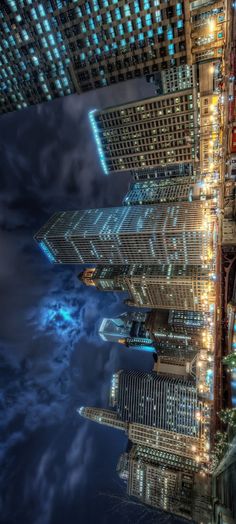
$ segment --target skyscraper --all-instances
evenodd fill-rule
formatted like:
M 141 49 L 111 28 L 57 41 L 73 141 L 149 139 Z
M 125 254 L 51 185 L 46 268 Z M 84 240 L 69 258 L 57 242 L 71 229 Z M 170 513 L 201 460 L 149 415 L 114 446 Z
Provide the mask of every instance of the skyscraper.
M 67 44 L 63 39 L 54 11 L 56 2 L 52 1 L 42 2 L 22 1 L 13 0 L 1 2 L 0 11 L 1 42 L 0 47 L 0 64 L 1 68 L 0 77 L 1 92 L 0 97 L 0 113 L 12 111 L 73 93 L 76 89 L 74 84 L 72 64 Z
M 63 0 L 52 0 L 35 4 L 30 0 L 24 2 L 10 1 L 2 2 L 0 10 L 1 28 L 3 36 L 1 48 L 1 91 L 0 106 L 1 112 L 6 112 L 75 92 L 80 92 L 147 74 L 169 67 L 177 66 L 190 60 L 190 46 L 187 52 L 189 40 L 185 31 L 185 17 L 189 18 L 189 3 L 176 1 L 173 6 L 156 8 L 149 0 L 142 1 L 142 6 L 139 1 L 133 0 L 116 5 L 116 1 L 100 0 L 85 1 L 76 6 L 75 2 Z
M 176 202 L 187 201 L 191 202 L 195 200 L 206 200 L 207 198 L 211 198 L 211 189 L 199 180 L 188 177 L 177 177 L 172 179 L 138 181 L 131 184 L 129 190 L 125 196 L 123 201 L 123 205 L 128 205 L 149 204 L 163 202 Z
M 200 312 L 184 311 L 179 312 L 180 314 L 177 319 L 176 316 L 178 312 L 174 310 L 168 311 L 153 310 L 147 315 L 146 325 L 149 332 L 155 342 L 158 352 L 163 355 L 174 354 L 180 357 L 187 357 L 190 353 L 190 356 L 196 351 L 209 349 L 210 343 L 207 333 L 207 316 Z
M 155 454 L 147 454 L 145 451 L 134 446 L 129 453 L 128 468 L 128 477 L 127 492 L 129 495 L 137 498 L 144 503 L 155 508 L 160 508 L 164 510 L 189 519 L 192 519 L 192 497 L 193 477 L 191 473 L 186 471 L 182 472 L 176 468 L 172 468 L 166 463 L 164 467 L 161 462 L 156 459 Z
M 86 285 L 94 285 L 100 290 L 120 291 L 129 293 L 129 299 L 124 300 L 127 304 L 132 306 L 165 309 L 175 308 L 177 310 L 208 311 L 215 300 L 215 288 L 214 283 L 209 277 L 209 272 L 199 266 L 139 266 L 102 266 L 84 270 L 80 278 Z
M 193 177 L 195 174 L 192 163 L 183 163 L 179 164 L 168 164 L 164 166 L 160 166 L 155 168 L 147 168 L 132 170 L 134 180 L 142 181 L 147 180 L 160 180 L 168 178 L 183 177 Z
M 147 75 L 147 81 L 150 83 L 155 85 L 157 95 L 160 96 L 164 94 L 170 93 L 187 89 L 194 87 L 196 84 L 196 70 L 195 66 L 191 66 L 186 64 L 184 64 L 177 67 L 173 67 L 160 71 L 154 73 L 150 75 Z
M 127 493 L 149 506 L 163 510 L 195 522 L 209 523 L 211 516 L 211 499 L 210 495 L 211 485 L 208 477 L 203 484 L 199 473 L 194 472 L 191 468 L 191 461 L 186 461 L 167 453 L 160 453 L 146 446 L 133 445 L 127 452 L 122 454 L 117 465 L 117 472 L 121 479 L 127 483 Z
M 51 218 L 40 230 L 35 237 L 42 249 L 52 262 L 59 263 L 65 263 L 115 265 L 130 265 L 134 264 L 155 265 L 169 264 L 178 265 L 184 264 L 209 266 L 212 259 L 212 234 L 213 220 L 206 202 L 183 202 L 170 204 L 162 203 L 157 205 L 127 206 L 55 213 Z
M 151 352 L 155 351 L 152 338 L 150 338 L 149 333 L 145 325 L 145 321 L 147 315 L 139 312 L 133 312 L 129 313 L 124 313 L 115 318 L 104 318 L 99 329 L 99 335 L 104 341 L 117 342 L 132 348 Z
M 190 32 L 192 58 L 193 62 L 198 62 L 220 58 L 222 57 L 225 32 L 225 11 L 224 2 L 220 0 L 211 1 L 207 0 L 190 0 Z
M 156 167 L 176 163 L 193 163 L 197 158 L 198 139 L 195 131 L 198 125 L 197 116 L 197 95 L 195 89 L 187 89 L 182 91 L 145 99 L 123 105 L 108 108 L 101 111 L 91 111 L 90 117 L 95 136 L 102 165 L 105 173 Z

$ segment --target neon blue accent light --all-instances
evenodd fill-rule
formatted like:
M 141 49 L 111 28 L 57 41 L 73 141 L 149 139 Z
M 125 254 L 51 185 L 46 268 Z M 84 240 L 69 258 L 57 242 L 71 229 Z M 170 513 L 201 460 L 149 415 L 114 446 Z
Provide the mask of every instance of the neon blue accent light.
M 98 151 L 101 164 L 103 168 L 105 174 L 108 175 L 108 169 L 106 164 L 105 157 L 103 151 L 98 129 L 96 121 L 94 117 L 94 112 L 95 114 L 97 110 L 96 109 L 89 112 L 89 117 L 90 123 L 92 127 L 95 139 L 97 146 Z
M 44 253 L 47 257 L 51 263 L 52 263 L 56 261 L 54 256 L 50 251 L 47 245 L 42 241 L 39 244 L 39 245 Z
M 129 349 L 143 351 L 148 352 L 152 352 L 153 354 L 154 348 L 151 346 L 133 346 L 132 348 L 132 346 L 127 349 Z

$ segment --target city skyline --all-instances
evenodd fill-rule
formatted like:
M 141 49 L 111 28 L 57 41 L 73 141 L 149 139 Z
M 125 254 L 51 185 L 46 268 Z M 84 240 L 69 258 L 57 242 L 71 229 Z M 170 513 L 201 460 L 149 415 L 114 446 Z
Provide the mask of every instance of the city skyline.
M 0 140 L 0 149 L 3 155 L 0 233 L 4 254 L 0 269 L 0 286 L 5 297 L 1 313 L 0 359 L 3 370 L 0 392 L 3 408 L 0 423 L 4 440 L 0 452 L 1 519 L 9 524 L 23 520 L 25 524 L 60 524 L 66 521 L 105 524 L 124 522 L 154 522 L 180 524 L 187 520 L 199 524 L 233 524 L 236 513 L 233 487 L 236 481 L 235 442 L 236 415 L 235 374 L 236 243 L 235 238 L 235 133 L 236 113 L 235 10 L 228 0 L 171 0 L 167 3 L 160 0 L 46 0 L 6 0 L 0 8 L 1 41 L 0 108 L 4 130 Z

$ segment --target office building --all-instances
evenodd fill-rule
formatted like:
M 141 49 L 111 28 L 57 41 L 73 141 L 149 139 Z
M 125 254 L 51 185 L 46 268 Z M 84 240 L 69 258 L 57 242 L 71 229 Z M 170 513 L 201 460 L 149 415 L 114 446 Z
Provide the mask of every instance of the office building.
M 193 471 L 186 462 L 182 463 L 172 455 L 157 452 L 151 448 L 144 446 L 129 445 L 127 451 L 121 455 L 117 467 L 117 472 L 120 478 L 125 481 L 127 488 L 127 493 L 145 504 L 154 508 L 159 508 L 170 513 L 195 522 L 200 522 L 203 524 L 209 524 L 211 517 L 211 484 L 209 476 L 203 480 L 200 473 Z
M 185 89 L 189 89 L 195 86 L 197 81 L 196 76 L 196 71 L 195 66 L 191 66 L 186 64 L 184 64 L 177 67 L 170 68 L 160 71 L 154 73 L 146 77 L 147 81 L 155 86 L 156 92 L 158 96 L 165 94 L 183 90 Z
M 175 376 L 184 377 L 188 379 L 194 379 L 194 383 L 196 383 L 196 368 L 198 357 L 197 351 L 190 353 L 184 357 L 181 357 L 173 352 L 173 354 L 164 355 L 160 353 L 158 356 L 153 369 L 155 371 L 160 375 L 166 375 L 170 376 L 175 377 Z
M 186 264 L 210 266 L 212 258 L 212 233 L 213 219 L 206 202 L 183 202 L 170 204 L 162 203 L 157 205 L 127 206 L 55 213 L 51 218 L 40 230 L 35 237 L 41 248 L 48 257 L 50 261 L 56 263 L 110 265 L 130 265 L 134 264 L 153 265 L 171 264 L 176 265 Z
M 178 331 L 178 330 L 183 328 L 185 332 L 194 332 L 197 330 L 201 330 L 208 325 L 208 315 L 200 312 L 188 311 L 178 311 L 175 309 L 171 310 L 170 309 L 168 323 L 172 326 L 174 331 Z
M 169 164 L 165 166 L 160 166 L 156 168 L 146 168 L 136 170 L 132 170 L 134 180 L 142 181 L 149 180 L 160 180 L 168 178 L 183 177 L 191 177 L 191 180 L 195 180 L 196 173 L 193 168 L 193 163 L 182 163 L 180 164 Z
M 1 42 L 0 47 L 0 84 L 1 88 L 0 101 L 0 113 L 12 111 L 73 93 L 76 89 L 74 83 L 70 57 L 67 44 L 64 40 L 56 19 L 54 15 L 54 1 L 43 2 L 21 1 L 12 1 L 1 2 L 0 11 Z
M 131 306 L 156 308 L 161 309 L 170 309 L 174 307 L 177 310 L 208 311 L 215 300 L 215 288 L 214 283 L 209 277 L 209 272 L 203 269 L 199 266 L 137 266 L 101 266 L 97 268 L 86 268 L 80 276 L 80 278 L 86 285 L 93 286 L 100 290 L 111 291 L 121 291 L 129 294 L 129 298 L 124 301 Z
M 149 333 L 145 325 L 146 315 L 147 314 L 132 312 L 130 313 L 124 313 L 115 318 L 104 318 L 99 329 L 99 335 L 104 341 L 115 342 L 126 345 L 126 346 L 134 349 L 152 352 L 156 350 L 151 337 L 150 339 Z
M 217 0 L 213 1 L 205 0 L 190 0 L 190 30 L 191 44 L 192 62 L 199 62 L 222 58 L 225 35 L 225 8 L 223 0 Z
M 210 340 L 206 322 L 207 317 L 202 313 L 188 312 L 184 311 L 178 312 L 174 310 L 169 311 L 153 310 L 147 315 L 146 325 L 149 332 L 152 337 L 159 354 L 168 356 L 169 355 L 173 355 L 185 358 L 191 357 L 197 351 L 208 350 L 210 347 L 211 338 Z M 178 318 L 177 313 L 181 313 Z
M 71 58 L 73 73 L 80 92 L 104 86 L 125 80 L 150 74 L 159 70 L 184 64 L 192 58 L 189 43 L 189 10 L 189 2 L 173 0 L 172 5 L 156 4 L 148 0 L 130 0 L 126 2 L 121 2 L 105 0 L 93 0 L 89 2 L 82 2 L 79 6 L 75 6 L 74 2 L 62 1 L 55 12 L 55 17 L 64 41 L 67 42 L 68 51 Z
M 125 80 L 151 74 L 169 68 L 174 68 L 191 61 L 189 33 L 189 2 L 174 1 L 171 5 L 155 5 L 150 0 L 121 2 L 117 6 L 117 1 L 100 0 L 85 1 L 76 6 L 74 1 L 60 0 L 50 0 L 40 3 L 27 0 L 20 2 L 11 0 L 1 3 L 0 12 L 0 21 L 2 34 L 1 55 L 1 89 L 0 108 L 1 112 L 8 112 L 75 92 L 79 93 Z
M 127 424 L 118 418 L 116 413 L 114 411 L 105 409 L 88 407 L 81 407 L 76 411 L 83 417 L 96 422 L 113 428 L 118 429 L 125 431 L 127 430 Z
M 154 372 L 148 373 L 137 371 L 120 371 L 113 375 L 111 390 L 110 403 L 116 411 L 117 420 L 132 424 L 134 423 L 145 426 L 151 426 L 160 429 L 173 432 L 192 437 L 202 438 L 209 415 L 209 403 L 199 400 L 196 388 L 191 380 L 187 380 L 180 378 L 174 378 L 158 374 Z M 112 422 L 115 427 L 115 419 L 114 415 L 115 411 L 111 410 L 113 419 Z M 86 411 L 80 414 L 86 416 Z
M 123 200 L 123 205 L 127 206 L 128 205 L 149 204 L 163 202 L 177 202 L 186 201 L 191 202 L 197 200 L 205 200 L 211 197 L 211 189 L 200 181 L 195 180 L 185 177 L 175 177 L 177 178 L 158 180 L 153 180 L 137 181 L 131 184 L 129 190 Z
M 128 495 L 135 497 L 144 503 L 155 508 L 159 508 L 171 513 L 191 520 L 192 514 L 192 501 L 193 475 L 187 471 L 182 471 L 163 464 L 157 461 L 154 457 L 149 455 L 142 450 L 138 449 L 134 446 L 129 453 L 128 468 L 128 476 L 127 491 Z
M 192 163 L 197 160 L 198 142 L 196 130 L 198 126 L 197 115 L 197 97 L 195 89 L 188 89 L 158 97 L 148 98 L 122 105 L 111 107 L 101 111 L 94 111 L 90 113 L 90 119 L 95 136 L 102 165 L 105 173 L 150 168 L 177 163 Z
M 164 457 L 171 454 L 181 470 L 181 463 L 189 466 L 194 471 L 198 471 L 200 462 L 205 462 L 203 439 L 201 439 L 187 435 L 183 435 L 172 431 L 168 431 L 153 427 L 135 423 L 129 423 L 127 431 L 128 437 L 131 442 L 142 447 L 149 447 L 154 452 L 156 452 Z
M 137 268 L 129 275 L 124 277 L 130 297 L 126 302 L 130 306 L 146 307 L 162 309 L 168 309 L 175 308 L 175 310 L 209 311 L 215 300 L 215 286 L 213 281 L 209 277 L 209 273 L 200 266 L 144 266 L 141 271 Z

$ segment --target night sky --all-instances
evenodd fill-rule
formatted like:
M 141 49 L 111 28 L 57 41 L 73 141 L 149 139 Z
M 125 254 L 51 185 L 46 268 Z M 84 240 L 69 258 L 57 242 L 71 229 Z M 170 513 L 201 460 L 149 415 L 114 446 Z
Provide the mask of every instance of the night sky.
M 75 95 L 0 117 L 0 153 L 1 157 L 0 194 L 0 241 L 1 247 L 0 270 L 0 363 L 1 367 L 0 384 L 0 524 L 87 524 L 181 522 L 162 513 L 158 513 L 127 499 L 125 486 L 116 473 L 116 466 L 120 453 L 125 450 L 127 439 L 121 432 L 84 420 L 75 411 L 81 405 L 107 407 L 111 374 L 119 369 L 135 369 L 152 370 L 152 354 L 135 352 L 114 344 L 104 343 L 97 335 L 102 318 L 119 314 L 127 309 L 123 304 L 124 295 L 100 292 L 82 285 L 77 278 L 80 267 L 50 265 L 33 240 L 33 236 L 54 211 L 73 210 L 81 208 L 120 205 L 130 180 L 128 173 L 106 176 L 102 173 L 88 119 L 89 110 L 154 95 L 154 88 L 143 80 L 135 80 L 79 96 Z

